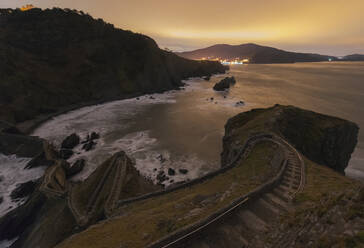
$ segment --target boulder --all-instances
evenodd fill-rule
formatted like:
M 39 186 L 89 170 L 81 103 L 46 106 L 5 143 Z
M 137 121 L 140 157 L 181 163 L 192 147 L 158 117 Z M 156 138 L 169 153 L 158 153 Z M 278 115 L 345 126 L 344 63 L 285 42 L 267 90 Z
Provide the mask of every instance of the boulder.
M 157 159 L 162 163 L 164 163 L 166 160 L 162 154 L 161 153 L 158 157 L 157 155 Z
M 206 76 L 202 78 L 206 81 L 209 81 L 211 77 L 210 75 Z
M 43 140 L 37 137 L 23 135 L 15 134 L 4 133 L 0 133 L 0 153 L 2 153 L 6 155 L 14 154 L 20 157 L 24 157 L 31 158 L 39 154 L 43 151 Z
M 98 133 L 94 132 L 92 132 L 90 136 L 90 140 L 100 139 L 98 138 L 100 138 L 100 135 Z
M 18 128 L 7 122 L 2 120 L 0 120 L 0 133 L 18 134 L 22 134 L 21 133 L 18 129 Z
M 54 161 L 52 160 L 47 160 L 44 152 L 42 152 L 36 156 L 28 162 L 24 169 L 30 169 L 42 166 L 50 166 L 54 164 Z
M 74 153 L 72 150 L 68 149 L 61 149 L 59 155 L 61 156 L 59 157 L 66 160 L 70 158 Z
M 168 175 L 170 176 L 174 176 L 175 174 L 175 170 L 171 168 L 169 168 L 168 171 Z
M 86 161 L 83 159 L 80 159 L 75 162 L 72 166 L 67 166 L 69 167 L 65 169 L 66 175 L 67 178 L 71 177 L 77 174 L 82 171 L 85 165 Z
M 179 169 L 179 172 L 182 174 L 187 174 L 188 172 L 188 170 L 186 169 Z
M 164 171 L 160 171 L 157 176 L 158 183 L 160 184 L 169 179 L 165 174 Z
M 234 77 L 227 77 L 223 79 L 219 82 L 214 85 L 213 89 L 216 91 L 223 91 L 231 87 L 229 86 L 235 84 L 236 81 Z
M 33 193 L 36 187 L 37 183 L 34 181 L 27 181 L 29 182 L 22 183 L 17 185 L 16 189 L 15 189 L 11 192 L 10 196 L 12 200 L 19 200 L 23 198 L 28 196 Z
M 244 101 L 238 101 L 238 103 L 237 101 L 235 105 L 237 106 L 241 106 L 245 105 Z
M 83 150 L 88 151 L 92 150 L 96 144 L 93 140 L 90 140 L 90 141 L 84 144 L 82 148 Z
M 64 149 L 72 149 L 80 143 L 80 137 L 76 134 L 74 133 L 70 135 L 65 138 L 62 143 L 61 148 Z

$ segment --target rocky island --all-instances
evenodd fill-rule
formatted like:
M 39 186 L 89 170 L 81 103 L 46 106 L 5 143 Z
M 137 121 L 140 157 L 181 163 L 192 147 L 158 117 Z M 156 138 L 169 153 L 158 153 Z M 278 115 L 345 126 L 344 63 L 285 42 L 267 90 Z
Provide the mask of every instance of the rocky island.
M 214 85 L 213 89 L 216 91 L 223 91 L 230 88 L 230 86 L 236 83 L 236 81 L 234 77 L 227 77 L 223 79 L 219 82 Z

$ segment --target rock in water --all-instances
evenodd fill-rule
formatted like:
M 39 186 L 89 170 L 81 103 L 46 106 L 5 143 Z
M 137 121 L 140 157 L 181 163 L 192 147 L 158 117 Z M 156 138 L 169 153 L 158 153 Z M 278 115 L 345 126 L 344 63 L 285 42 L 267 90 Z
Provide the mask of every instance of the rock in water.
M 78 160 L 71 166 L 66 169 L 66 177 L 68 178 L 73 176 L 77 174 L 82 171 L 85 165 L 86 161 L 84 159 L 80 159 Z
M 94 143 L 93 140 L 88 141 L 90 142 L 84 144 L 82 148 L 83 149 L 86 151 L 89 151 L 93 149 L 94 145 L 96 145 L 95 141 Z
M 29 182 L 22 183 L 17 185 L 16 189 L 13 190 L 10 195 L 11 199 L 16 200 L 20 200 L 20 199 L 28 196 L 34 192 L 36 186 L 36 182 L 32 181 L 27 181 Z
M 43 140 L 37 137 L 23 135 L 4 133 L 0 133 L 0 153 L 2 153 L 6 155 L 15 154 L 20 157 L 26 157 L 31 158 L 39 154 L 43 151 Z
M 206 81 L 209 81 L 211 77 L 210 75 L 206 76 L 202 78 Z
M 61 148 L 66 149 L 72 149 L 80 143 L 80 138 L 77 134 L 73 133 L 72 134 L 65 138 L 62 143 Z
M 226 89 L 230 88 L 230 85 L 232 85 L 236 83 L 236 81 L 234 77 L 227 77 L 223 79 L 219 82 L 214 85 L 213 89 L 216 91 L 224 91 Z
M 16 127 L 9 123 L 5 121 L 0 120 L 0 133 L 18 134 L 22 134 L 21 133 Z
M 43 151 L 42 153 L 41 153 L 33 158 L 32 160 L 28 162 L 24 169 L 30 169 L 35 168 L 41 166 L 50 166 L 54 164 L 54 161 L 52 160 L 47 160 L 45 157 L 45 155 Z
M 68 149 L 61 149 L 60 152 L 60 156 L 61 158 L 66 160 L 70 158 L 72 156 L 74 152 L 72 150 Z
M 157 176 L 158 185 L 159 184 L 161 184 L 165 181 L 169 179 L 165 174 L 164 171 L 160 171 Z
M 94 132 L 92 132 L 90 136 L 91 141 L 92 140 L 99 139 L 100 137 L 100 135 L 98 133 Z
M 175 170 L 171 168 L 169 168 L 168 171 L 168 175 L 173 176 L 175 175 Z
M 187 174 L 188 172 L 188 170 L 186 169 L 179 169 L 179 172 L 182 174 Z

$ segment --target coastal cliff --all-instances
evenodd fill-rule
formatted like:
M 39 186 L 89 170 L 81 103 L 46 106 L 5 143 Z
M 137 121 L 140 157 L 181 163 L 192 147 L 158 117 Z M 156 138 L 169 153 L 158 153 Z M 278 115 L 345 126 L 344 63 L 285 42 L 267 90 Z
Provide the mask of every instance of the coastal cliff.
M 263 130 L 278 134 L 284 138 L 309 159 L 319 164 L 325 165 L 343 174 L 357 143 L 357 139 L 359 128 L 355 123 L 338 118 L 317 113 L 290 106 L 275 105 L 274 107 L 263 109 L 254 109 L 250 111 L 242 113 L 230 119 L 225 126 L 224 151 L 222 154 L 222 165 L 225 165 L 236 149 L 237 143 L 240 136 L 249 133 Z
M 50 147 L 47 148 L 51 149 L 46 153 L 55 155 L 47 158 L 53 161 L 52 165 L 48 167 L 43 177 L 37 181 L 34 192 L 30 195 L 27 202 L 0 218 L 0 240 L 17 238 L 16 242 L 10 247 L 52 247 L 69 236 L 82 230 L 95 223 L 108 217 L 109 212 L 113 211 L 113 207 L 120 200 L 127 198 L 134 197 L 154 191 L 161 190 L 159 186 L 154 185 L 148 180 L 141 176 L 135 168 L 132 162 L 123 151 L 115 154 L 99 166 L 88 179 L 80 183 L 76 183 L 69 181 L 66 177 L 66 162 L 58 157 L 57 152 Z
M 66 179 L 65 163 L 50 146 L 44 146 L 46 158 L 54 161 L 47 169 L 42 179 L 38 181 L 36 188 L 26 203 L 10 212 L 0 219 L 0 239 L 11 239 L 20 236 L 11 247 L 60 247 L 119 247 L 124 245 L 132 247 L 144 247 L 159 239 L 172 234 L 185 227 L 216 215 L 216 211 L 225 209 L 242 196 L 251 192 L 256 192 L 241 210 L 245 217 L 241 219 L 235 218 L 234 226 L 230 222 L 219 221 L 205 231 L 200 237 L 214 237 L 217 243 L 212 242 L 209 247 L 237 247 L 247 242 L 253 247 L 321 247 L 327 245 L 347 243 L 356 244 L 362 243 L 363 215 L 363 184 L 342 175 L 340 168 L 345 168 L 345 161 L 349 158 L 356 143 L 357 126 L 351 122 L 290 106 L 277 105 L 266 109 L 256 109 L 236 115 L 227 122 L 223 141 L 222 166 L 235 162 L 228 167 L 222 168 L 213 176 L 203 179 L 199 178 L 192 184 L 187 183 L 169 191 L 160 191 L 156 194 L 147 194 L 161 189 L 140 175 L 124 152 L 117 153 L 105 161 L 83 183 L 74 183 Z M 318 157 L 307 148 L 311 143 L 313 134 L 317 135 L 315 142 L 323 153 Z M 325 153 L 332 148 L 340 154 Z M 237 236 L 237 228 L 243 228 L 244 232 Z M 308 122 L 309 126 L 300 127 L 300 122 Z M 293 136 L 294 132 L 301 132 L 307 135 Z M 286 146 L 284 139 L 297 148 Z M 325 162 L 321 166 L 312 159 Z M 244 242 L 236 237 L 245 236 Z M 294 197 L 290 198 L 290 192 L 294 192 Z M 269 182 L 274 177 L 274 183 Z M 339 164 L 339 168 L 332 166 Z
M 144 35 L 118 29 L 100 19 L 94 19 L 89 15 L 79 11 L 58 8 L 42 10 L 35 8 L 24 12 L 18 9 L 0 9 L 0 119 L 15 123 L 23 122 L 34 118 L 40 115 L 52 114 L 75 105 L 108 101 L 138 95 L 176 89 L 182 85 L 181 80 L 191 77 L 204 76 L 225 72 L 226 68 L 217 62 L 200 62 L 184 59 L 170 52 L 159 49 L 155 41 Z

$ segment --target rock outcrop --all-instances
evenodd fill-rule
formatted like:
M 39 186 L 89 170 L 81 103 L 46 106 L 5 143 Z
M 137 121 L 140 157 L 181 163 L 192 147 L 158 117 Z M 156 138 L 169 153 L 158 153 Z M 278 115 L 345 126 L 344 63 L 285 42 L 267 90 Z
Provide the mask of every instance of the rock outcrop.
M 217 62 L 187 60 L 167 51 L 161 50 L 153 39 L 143 35 L 118 29 L 100 19 L 94 19 L 90 16 L 82 12 L 56 8 L 43 10 L 34 8 L 25 12 L 18 10 L 0 9 L 0 79 L 0 120 L 5 120 L 12 123 L 19 123 L 39 117 L 46 116 L 85 104 L 92 104 L 144 94 L 174 89 L 182 86 L 182 79 L 226 72 L 226 67 Z
M 66 137 L 63 141 L 61 145 L 61 148 L 66 149 L 72 149 L 80 143 L 80 137 L 76 134 L 74 133 Z
M 66 179 L 73 174 L 75 169 L 79 169 L 83 167 L 83 163 L 81 160 L 71 167 L 66 161 L 57 159 L 54 164 L 47 169 L 41 181 L 32 186 L 36 188 L 29 198 L 24 204 L 8 213 L 0 219 L 0 240 L 8 239 L 8 240 L 19 237 L 11 247 L 36 247 L 45 248 L 52 247 L 65 238 L 102 219 L 112 216 L 113 210 L 118 204 L 119 200 L 144 194 L 160 189 L 160 187 L 152 184 L 150 181 L 141 176 L 135 168 L 132 161 L 128 158 L 124 152 L 119 152 L 110 158 L 101 165 L 83 182 L 74 184 Z
M 236 83 L 236 81 L 234 77 L 227 77 L 223 79 L 219 82 L 214 85 L 213 89 L 216 91 L 223 91 L 230 88 L 230 86 Z
M 297 149 L 314 162 L 325 165 L 343 174 L 357 143 L 358 127 L 355 123 L 341 119 L 290 106 L 275 105 L 274 107 L 263 109 L 254 109 L 250 111 L 239 114 L 228 121 L 225 127 L 224 148 L 222 155 L 222 164 L 224 165 L 234 154 L 240 145 L 239 140 L 242 136 L 248 133 L 257 132 L 264 130 L 272 132 L 281 136 L 291 143 Z
M 42 152 L 43 148 L 43 140 L 37 137 L 35 137 L 17 134 L 1 133 L 0 134 L 0 153 L 2 153 L 6 155 L 14 154 L 20 157 L 26 157 L 30 158 L 35 156 Z

